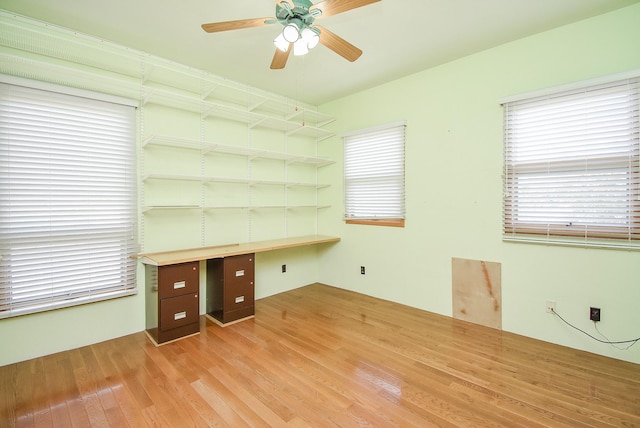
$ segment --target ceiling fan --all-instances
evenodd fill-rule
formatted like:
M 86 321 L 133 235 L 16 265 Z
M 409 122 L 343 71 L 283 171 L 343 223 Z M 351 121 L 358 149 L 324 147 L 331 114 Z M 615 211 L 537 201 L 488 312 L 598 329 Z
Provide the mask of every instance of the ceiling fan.
M 382 0 L 324 0 L 314 4 L 309 0 L 276 0 L 276 9 L 275 18 L 258 18 L 203 24 L 202 28 L 209 33 L 256 27 L 278 23 L 284 27 L 281 33 L 274 41 L 276 48 L 270 69 L 283 69 L 292 50 L 295 55 L 303 55 L 319 43 L 327 47 L 346 59 L 352 62 L 358 59 L 362 53 L 360 49 L 323 27 L 314 24 L 316 19 L 330 16 L 381 1 Z

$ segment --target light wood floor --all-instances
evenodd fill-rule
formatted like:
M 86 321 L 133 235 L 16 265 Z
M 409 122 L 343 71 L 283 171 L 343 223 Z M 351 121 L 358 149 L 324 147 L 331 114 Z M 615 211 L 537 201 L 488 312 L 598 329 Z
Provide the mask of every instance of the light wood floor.
M 0 426 L 73 427 L 217 426 L 330 427 L 370 426 L 375 427 L 483 427 L 487 426 L 618 427 L 640 426 L 640 366 L 544 343 L 330 287 L 317 284 L 257 301 L 255 319 L 223 328 L 203 319 L 201 334 L 156 348 L 142 333 L 0 368 Z

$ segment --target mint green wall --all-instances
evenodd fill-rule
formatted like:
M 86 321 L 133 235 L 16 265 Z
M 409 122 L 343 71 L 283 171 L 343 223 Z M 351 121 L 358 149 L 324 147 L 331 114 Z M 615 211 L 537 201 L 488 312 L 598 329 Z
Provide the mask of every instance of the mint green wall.
M 503 243 L 501 239 L 502 109 L 498 102 L 501 97 L 640 68 L 640 4 L 500 46 L 321 106 L 324 111 L 339 118 L 332 127 L 336 134 L 406 119 L 406 193 L 407 219 L 405 229 L 343 224 L 342 217 L 342 144 L 339 136 L 323 142 L 320 147 L 323 153 L 339 161 L 325 170 L 323 180 L 330 180 L 333 186 L 322 195 L 333 207 L 321 217 L 321 233 L 340 235 L 343 241 L 321 254 L 320 281 L 326 283 L 450 316 L 452 312 L 451 258 L 456 257 L 499 262 L 502 266 L 502 313 L 504 330 L 640 364 L 640 344 L 625 352 L 596 342 L 573 330 L 545 311 L 546 300 L 556 300 L 558 312 L 581 328 L 597 335 L 588 317 L 589 306 L 602 307 L 602 321 L 598 326 L 610 339 L 640 338 L 640 252 L 559 247 L 525 244 Z M 359 274 L 361 264 L 367 267 L 366 275 Z
M 4 344 L 0 348 L 0 366 L 36 357 L 100 342 L 144 330 L 144 293 L 138 295 L 75 307 L 0 320 L 0 340 Z M 139 270 L 139 276 L 143 278 L 144 269 Z

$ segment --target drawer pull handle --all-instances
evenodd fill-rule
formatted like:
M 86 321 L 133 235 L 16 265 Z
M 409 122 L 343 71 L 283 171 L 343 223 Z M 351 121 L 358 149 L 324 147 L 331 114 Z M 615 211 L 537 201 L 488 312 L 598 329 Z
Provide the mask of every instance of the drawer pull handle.
M 181 312 L 174 314 L 174 320 L 178 320 L 186 318 L 186 311 L 182 311 L 184 312 Z
M 235 276 L 238 277 L 244 276 L 245 275 L 245 271 L 243 270 L 239 270 L 235 272 Z
M 178 281 L 180 282 L 176 282 L 173 284 L 173 288 L 176 289 L 185 288 L 186 286 L 186 281 Z
M 235 298 L 235 303 L 239 303 L 244 302 L 245 298 L 244 296 L 240 296 Z

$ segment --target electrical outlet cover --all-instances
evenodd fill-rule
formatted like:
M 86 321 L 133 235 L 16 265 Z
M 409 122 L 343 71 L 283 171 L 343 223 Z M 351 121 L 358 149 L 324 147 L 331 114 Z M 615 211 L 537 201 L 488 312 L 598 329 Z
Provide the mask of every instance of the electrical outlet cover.
M 551 300 L 548 300 L 546 303 L 546 311 L 547 313 L 551 313 L 555 312 L 556 308 L 556 302 Z
M 594 307 L 590 307 L 590 320 L 595 322 L 599 322 L 601 317 L 601 309 L 599 308 Z

